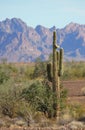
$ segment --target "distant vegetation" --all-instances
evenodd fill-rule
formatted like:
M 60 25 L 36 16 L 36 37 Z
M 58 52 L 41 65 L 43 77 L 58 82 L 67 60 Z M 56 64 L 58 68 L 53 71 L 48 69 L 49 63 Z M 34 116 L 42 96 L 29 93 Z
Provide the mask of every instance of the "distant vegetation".
M 85 79 L 85 62 L 79 61 L 81 62 L 77 62 L 71 61 L 73 62 L 67 62 L 63 64 L 65 64 L 64 67 L 64 74 L 62 78 L 65 80 L 68 80 L 71 79 L 69 80 L 73 79 L 71 80 L 78 79 Z

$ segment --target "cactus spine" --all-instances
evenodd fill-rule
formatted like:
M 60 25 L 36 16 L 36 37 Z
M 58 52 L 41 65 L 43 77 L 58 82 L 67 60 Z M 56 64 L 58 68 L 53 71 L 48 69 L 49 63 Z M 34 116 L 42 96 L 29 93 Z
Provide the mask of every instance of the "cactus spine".
M 54 117 L 58 118 L 56 119 L 59 120 L 60 108 L 60 77 L 63 73 L 63 49 L 58 46 L 56 43 L 56 33 L 54 30 L 53 35 L 53 65 L 50 63 L 47 64 L 47 69 L 48 79 L 51 83 L 52 81 L 53 87 L 53 92 L 56 98 L 57 98 L 57 102 L 56 103 L 54 98 L 54 101 L 53 106 L 54 114 L 53 112 L 53 117 Z M 58 49 L 59 48 L 59 51 Z

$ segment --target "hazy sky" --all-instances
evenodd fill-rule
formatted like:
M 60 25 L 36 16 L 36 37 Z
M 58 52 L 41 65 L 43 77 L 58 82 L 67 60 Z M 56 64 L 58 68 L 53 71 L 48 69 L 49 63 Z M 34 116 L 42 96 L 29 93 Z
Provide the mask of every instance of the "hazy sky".
M 5 20 L 7 18 L 12 18 L 14 17 L 22 19 L 28 26 L 36 27 L 36 25 L 42 25 L 46 27 L 51 27 L 55 25 L 57 28 L 61 28 L 65 26 L 71 22 L 73 22 L 81 24 L 85 24 L 85 0 L 0 0 L 0 21 Z

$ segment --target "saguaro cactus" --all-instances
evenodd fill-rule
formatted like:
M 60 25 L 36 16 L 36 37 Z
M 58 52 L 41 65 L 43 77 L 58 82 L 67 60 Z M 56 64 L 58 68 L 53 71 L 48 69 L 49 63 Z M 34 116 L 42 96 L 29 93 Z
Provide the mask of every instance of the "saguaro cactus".
M 56 43 L 56 33 L 54 30 L 53 35 L 53 62 L 52 63 L 48 63 L 47 65 L 47 69 L 48 79 L 51 83 L 52 81 L 53 86 L 52 89 L 53 87 L 53 92 L 56 98 L 57 98 L 57 103 L 54 98 L 53 109 L 54 111 L 53 116 L 54 117 L 58 118 L 56 119 L 58 120 L 60 112 L 60 77 L 63 73 L 63 49 L 59 47 Z

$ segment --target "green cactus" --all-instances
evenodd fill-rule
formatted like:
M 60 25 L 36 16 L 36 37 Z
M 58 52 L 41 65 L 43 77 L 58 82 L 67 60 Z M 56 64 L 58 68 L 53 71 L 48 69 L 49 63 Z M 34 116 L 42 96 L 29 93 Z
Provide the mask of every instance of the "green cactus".
M 51 83 L 52 81 L 52 63 L 51 62 L 47 64 L 47 72 L 48 76 L 47 74 L 48 78 L 48 79 Z
M 63 58 L 64 52 L 63 48 L 60 48 L 60 54 L 59 67 L 59 76 L 62 76 L 63 74 Z
M 62 76 L 63 72 L 63 49 L 59 47 L 56 43 L 56 33 L 54 30 L 53 35 L 53 66 L 52 63 L 48 63 L 47 66 L 47 71 L 48 79 L 51 83 L 52 81 L 53 87 L 53 92 L 56 98 L 57 98 L 57 102 L 55 101 L 54 100 L 53 106 L 54 112 L 53 117 L 56 117 L 57 119 L 58 120 L 60 112 L 60 76 Z

